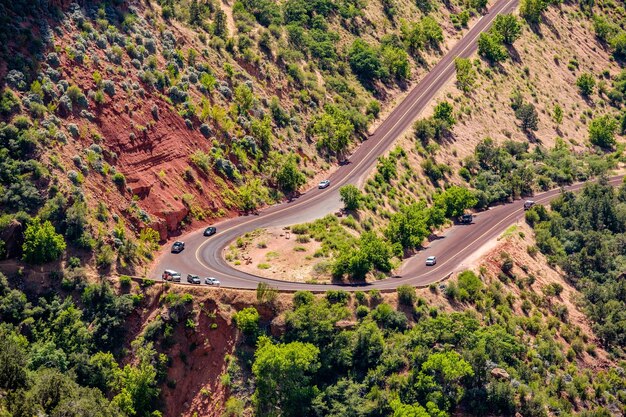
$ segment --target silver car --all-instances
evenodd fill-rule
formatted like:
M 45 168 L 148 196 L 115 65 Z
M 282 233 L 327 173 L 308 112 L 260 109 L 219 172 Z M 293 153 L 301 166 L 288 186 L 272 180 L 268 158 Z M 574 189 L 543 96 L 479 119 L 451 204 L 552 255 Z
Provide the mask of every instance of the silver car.
M 426 266 L 432 266 L 436 264 L 436 257 L 434 256 L 430 256 L 426 258 Z
M 324 180 L 320 182 L 318 186 L 319 189 L 323 189 L 327 188 L 330 184 L 330 180 Z
M 220 281 L 215 278 L 211 277 L 207 277 L 206 279 L 205 277 L 205 284 L 210 285 L 218 286 L 220 285 Z

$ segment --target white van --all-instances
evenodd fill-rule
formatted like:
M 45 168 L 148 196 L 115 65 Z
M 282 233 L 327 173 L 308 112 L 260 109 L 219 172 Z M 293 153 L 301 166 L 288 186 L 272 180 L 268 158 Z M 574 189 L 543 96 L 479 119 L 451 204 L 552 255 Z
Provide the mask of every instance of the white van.
M 179 272 L 172 270 L 165 270 L 162 275 L 162 279 L 166 281 L 179 282 L 181 281 L 181 275 Z

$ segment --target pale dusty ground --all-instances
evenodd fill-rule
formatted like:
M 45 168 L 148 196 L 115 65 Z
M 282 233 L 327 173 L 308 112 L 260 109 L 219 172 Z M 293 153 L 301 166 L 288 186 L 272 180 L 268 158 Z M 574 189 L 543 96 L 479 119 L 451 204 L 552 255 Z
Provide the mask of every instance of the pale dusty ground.
M 327 258 L 317 258 L 312 255 L 321 247 L 321 243 L 311 240 L 305 244 L 297 242 L 298 236 L 283 228 L 276 227 L 254 232 L 255 236 L 245 240 L 245 247 L 233 249 L 232 245 L 227 253 L 233 254 L 233 266 L 242 271 L 269 278 L 299 282 L 305 282 L 313 280 L 321 283 L 330 281 L 330 275 L 317 273 L 313 270 L 316 264 L 327 261 Z M 270 267 L 264 269 L 264 264 Z M 238 260 L 240 264 L 236 265 Z

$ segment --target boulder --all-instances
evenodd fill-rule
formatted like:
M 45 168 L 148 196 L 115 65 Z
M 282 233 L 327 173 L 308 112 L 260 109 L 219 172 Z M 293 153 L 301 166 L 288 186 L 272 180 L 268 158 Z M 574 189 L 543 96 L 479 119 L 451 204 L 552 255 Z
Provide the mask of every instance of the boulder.
M 509 380 L 510 376 L 507 371 L 501 368 L 493 368 L 490 372 L 491 376 L 497 379 L 504 380 Z

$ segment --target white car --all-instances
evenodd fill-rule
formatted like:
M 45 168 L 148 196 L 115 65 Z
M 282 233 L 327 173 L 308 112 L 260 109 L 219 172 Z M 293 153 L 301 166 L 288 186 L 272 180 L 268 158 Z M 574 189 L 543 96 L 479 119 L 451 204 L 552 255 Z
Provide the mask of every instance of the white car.
M 220 285 L 220 281 L 215 278 L 211 277 L 207 277 L 206 279 L 205 277 L 205 284 L 210 285 L 218 286 Z
M 321 189 L 327 188 L 330 184 L 330 180 L 324 180 L 319 183 L 318 188 Z
M 432 266 L 436 264 L 436 257 L 434 256 L 430 256 L 426 258 L 426 266 Z

